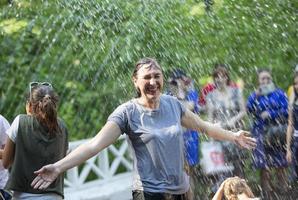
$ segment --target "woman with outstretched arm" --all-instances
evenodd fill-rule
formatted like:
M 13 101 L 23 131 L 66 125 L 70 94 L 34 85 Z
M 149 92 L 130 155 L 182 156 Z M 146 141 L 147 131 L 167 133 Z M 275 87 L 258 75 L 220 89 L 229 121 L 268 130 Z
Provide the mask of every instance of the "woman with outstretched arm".
M 186 199 L 185 195 L 189 188 L 189 178 L 183 168 L 184 164 L 183 127 L 199 131 L 205 133 L 209 136 L 219 140 L 225 140 L 233 142 L 245 148 L 251 149 L 255 147 L 255 140 L 248 136 L 248 132 L 240 131 L 236 133 L 222 129 L 207 122 L 203 121 L 200 117 L 188 110 L 174 97 L 162 94 L 163 82 L 163 74 L 162 69 L 154 58 L 142 58 L 136 65 L 132 77 L 138 96 L 119 106 L 109 117 L 107 122 L 95 137 L 86 143 L 80 146 L 63 159 L 53 164 L 47 165 L 35 172 L 37 176 L 32 183 L 32 187 L 40 189 L 45 189 L 55 180 L 58 175 L 66 170 L 82 163 L 96 154 L 117 140 L 120 135 L 124 133 L 127 135 L 129 144 L 132 148 L 134 161 L 133 170 L 133 190 L 132 192 L 133 200 L 152 200 L 169 198 L 180 199 Z

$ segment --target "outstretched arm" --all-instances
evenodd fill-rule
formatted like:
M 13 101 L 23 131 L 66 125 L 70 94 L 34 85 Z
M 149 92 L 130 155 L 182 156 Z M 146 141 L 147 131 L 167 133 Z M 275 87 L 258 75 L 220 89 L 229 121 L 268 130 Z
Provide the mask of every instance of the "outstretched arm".
M 84 144 L 81 145 L 64 158 L 60 160 L 53 164 L 47 165 L 43 167 L 39 170 L 35 172 L 38 176 L 34 179 L 31 185 L 33 187 L 36 189 L 45 189 L 57 178 L 59 174 L 73 167 L 82 163 L 88 159 L 92 157 L 111 144 L 121 135 L 121 131 L 118 125 L 114 122 L 108 121 L 96 136 L 92 139 Z
M 243 147 L 249 149 L 253 148 L 256 146 L 256 142 L 254 138 L 248 137 L 249 133 L 245 131 L 234 132 L 225 130 L 211 123 L 204 121 L 197 115 L 188 110 L 187 109 L 182 118 L 182 125 L 188 129 L 197 130 L 200 132 L 206 133 L 209 136 L 215 139 L 220 140 L 224 140 L 234 142 Z

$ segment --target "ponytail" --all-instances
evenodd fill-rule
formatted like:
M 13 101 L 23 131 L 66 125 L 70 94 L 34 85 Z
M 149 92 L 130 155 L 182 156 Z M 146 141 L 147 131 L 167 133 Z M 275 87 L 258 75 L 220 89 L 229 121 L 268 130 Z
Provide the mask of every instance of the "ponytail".
M 40 118 L 40 121 L 44 121 L 45 126 L 46 125 L 50 132 L 54 132 L 53 133 L 58 131 L 58 124 L 57 117 L 56 104 L 52 101 L 50 96 L 47 93 L 41 102 L 40 111 L 42 118 Z
M 30 102 L 32 106 L 32 111 L 33 111 L 32 115 L 35 116 L 40 123 L 47 128 L 47 131 L 51 134 L 55 134 L 58 132 L 60 132 L 58 124 L 57 113 L 57 109 L 56 111 L 57 106 L 58 98 L 56 94 L 54 92 L 52 88 L 45 86 L 38 86 L 32 90 L 31 95 Z

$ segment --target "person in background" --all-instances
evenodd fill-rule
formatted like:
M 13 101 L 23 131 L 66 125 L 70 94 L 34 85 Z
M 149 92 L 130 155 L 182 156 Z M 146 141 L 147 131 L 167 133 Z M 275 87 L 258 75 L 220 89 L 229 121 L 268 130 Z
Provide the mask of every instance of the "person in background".
M 287 91 L 287 93 L 288 99 L 292 99 L 294 95 L 294 85 L 290 85 Z M 294 71 L 295 76 L 297 73 L 298 75 L 298 64 L 296 64 Z
M 202 87 L 199 97 L 199 104 L 201 112 L 206 110 L 206 104 L 207 104 L 206 100 L 206 96 L 215 89 L 216 89 L 216 86 L 214 82 L 209 82 L 211 83 L 208 83 Z M 221 64 L 215 64 L 214 67 L 213 71 L 214 71 L 218 68 L 223 68 L 221 67 L 228 68 L 225 65 Z M 230 88 L 231 87 L 238 88 L 238 86 L 235 82 L 231 81 L 229 83 Z
M 194 87 L 193 80 L 189 77 L 186 74 L 183 70 L 179 69 L 174 69 L 168 81 L 168 93 L 178 98 L 186 108 L 193 112 L 197 114 L 199 112 L 198 99 L 198 93 Z M 183 138 L 184 138 L 185 152 L 186 163 L 185 164 L 187 174 L 190 176 L 190 183 L 193 194 L 194 195 L 190 194 L 190 199 L 196 199 L 196 187 L 198 184 L 197 176 L 196 172 L 196 168 L 199 163 L 199 134 L 197 131 L 193 130 L 184 129 Z
M 244 99 L 241 91 L 238 87 L 230 86 L 231 80 L 227 68 L 223 65 L 217 67 L 213 72 L 212 76 L 216 87 L 213 91 L 209 92 L 206 98 L 207 103 L 206 108 L 208 116 L 208 120 L 213 123 L 219 124 L 223 128 L 236 131 L 244 128 L 243 117 L 246 115 Z M 221 142 L 224 151 L 224 155 L 226 163 L 232 164 L 234 167 L 233 174 L 244 178 L 243 164 L 244 152 L 234 144 L 229 142 Z
M 257 71 L 258 81 L 258 87 L 255 92 L 252 92 L 249 97 L 247 103 L 247 111 L 251 117 L 253 125 L 251 132 L 253 136 L 257 141 L 257 147 L 253 152 L 253 161 L 255 168 L 260 169 L 261 171 L 261 186 L 263 195 L 265 199 L 272 199 L 273 191 L 281 193 L 287 192 L 288 184 L 286 179 L 285 172 L 287 165 L 285 144 L 287 142 L 282 140 L 282 136 L 285 136 L 286 133 L 281 130 L 275 133 L 281 135 L 275 141 L 270 139 L 271 131 L 273 132 L 274 127 L 279 127 L 279 125 L 286 125 L 288 114 L 288 101 L 285 92 L 277 87 L 274 83 L 272 79 L 271 71 L 267 69 L 260 69 Z M 275 188 L 271 177 L 272 169 L 275 169 L 278 182 Z
M 238 177 L 230 177 L 232 178 L 227 178 L 220 186 L 216 193 L 212 199 L 213 200 L 261 200 L 258 198 L 256 198 L 251 189 L 245 180 Z
M 132 150 L 133 160 L 133 187 L 132 196 L 133 200 L 182 200 L 187 199 L 186 193 L 189 191 L 189 178 L 185 172 L 184 167 L 184 152 L 183 131 L 182 126 L 188 129 L 200 131 L 205 133 L 209 136 L 221 140 L 233 141 L 243 147 L 250 149 L 255 147 L 255 140 L 247 135 L 248 133 L 244 131 L 233 133 L 203 121 L 200 117 L 189 110 L 174 97 L 162 94 L 163 84 L 163 73 L 162 69 L 155 59 L 149 58 L 144 58 L 138 61 L 133 72 L 132 79 L 137 92 L 137 97 L 132 99 L 116 108 L 109 117 L 106 123 L 96 136 L 86 143 L 81 145 L 61 160 L 52 164 L 46 165 L 35 172 L 37 176 L 31 184 L 34 189 L 39 189 L 44 190 L 63 172 L 70 168 L 80 164 L 98 153 L 105 148 L 117 140 L 121 134 L 126 134 L 128 142 Z
M 11 126 L 7 131 L 8 139 L 4 149 L 0 151 L 0 158 L 3 162 L 3 167 L 11 169 L 9 177 L 5 189 L 13 191 L 13 199 L 24 200 L 38 200 L 42 199 L 51 200 L 59 200 L 63 199 L 64 188 L 63 175 L 58 176 L 56 181 L 50 185 L 48 189 L 40 190 L 29 187 L 34 178 L 34 171 L 44 165 L 57 161 L 65 156 L 68 148 L 68 135 L 66 127 L 62 121 L 57 117 L 57 109 L 58 97 L 54 91 L 51 84 L 46 82 L 42 83 L 36 82 L 31 82 L 29 86 L 29 94 L 26 105 L 27 114 L 18 115 L 14 120 Z
M 2 150 L 4 149 L 7 138 L 6 130 L 7 131 L 9 129 L 10 125 L 8 121 L 1 115 L 0 116 L 0 150 Z M 6 195 L 8 196 L 8 194 L 3 190 L 6 183 L 8 179 L 8 174 L 9 176 L 8 170 L 3 167 L 2 160 L 0 160 L 0 189 L 3 196 Z
M 294 81 L 293 86 L 293 95 L 290 96 L 288 109 L 289 113 L 288 125 L 287 132 L 287 152 L 286 157 L 289 164 L 292 164 L 294 174 L 291 174 L 295 177 L 290 177 L 290 178 L 295 180 L 296 183 L 298 179 L 298 73 L 295 73 Z

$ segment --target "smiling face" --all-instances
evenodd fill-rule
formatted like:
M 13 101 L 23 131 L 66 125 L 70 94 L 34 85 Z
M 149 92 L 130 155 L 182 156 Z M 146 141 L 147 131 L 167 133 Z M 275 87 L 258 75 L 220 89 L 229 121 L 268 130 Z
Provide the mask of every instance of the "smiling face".
M 163 76 L 162 72 L 160 68 L 154 65 L 149 63 L 150 64 L 144 64 L 139 68 L 137 72 L 133 77 L 133 81 L 135 86 L 140 93 L 140 98 L 146 103 L 154 103 L 159 100 L 163 86 Z

